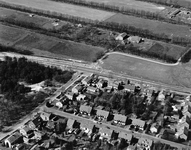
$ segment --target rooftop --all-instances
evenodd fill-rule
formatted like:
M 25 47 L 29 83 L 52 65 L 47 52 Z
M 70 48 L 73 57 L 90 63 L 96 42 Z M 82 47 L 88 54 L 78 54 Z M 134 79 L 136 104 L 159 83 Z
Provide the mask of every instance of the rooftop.
M 114 114 L 114 120 L 125 122 L 127 121 L 127 117 L 124 115 L 118 114 Z
M 107 111 L 98 109 L 97 112 L 97 116 L 104 116 L 102 117 L 107 118 L 109 116 L 109 112 Z
M 139 119 L 132 119 L 132 124 L 135 125 L 142 127 L 146 126 L 145 125 L 145 121 L 143 121 Z
M 131 135 L 133 134 L 129 134 L 122 132 L 120 132 L 118 136 L 120 138 L 122 138 L 126 140 L 131 141 L 133 136 Z
M 91 113 L 92 109 L 92 107 L 84 105 L 81 105 L 80 107 L 80 111 L 83 112 L 83 111 L 89 114 Z

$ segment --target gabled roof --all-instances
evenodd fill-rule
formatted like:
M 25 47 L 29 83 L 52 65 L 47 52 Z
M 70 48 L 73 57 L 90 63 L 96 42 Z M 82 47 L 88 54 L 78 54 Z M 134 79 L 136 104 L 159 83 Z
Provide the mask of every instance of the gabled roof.
M 84 105 L 81 105 L 80 108 L 80 112 L 85 112 L 89 114 L 91 113 L 92 109 L 92 107 Z
M 109 112 L 107 111 L 98 109 L 96 114 L 98 115 L 96 116 L 104 116 L 102 117 L 107 118 L 109 116 Z
M 87 77 L 82 80 L 88 83 L 92 80 L 92 76 L 87 76 Z
M 187 112 L 191 113 L 191 106 L 189 105 L 185 105 L 182 112 L 183 112 L 183 114 Z
M 96 91 L 97 88 L 96 87 L 88 86 L 87 89 L 89 91 Z
M 103 127 L 104 128 L 100 128 L 99 131 L 101 133 L 109 134 L 108 135 L 108 137 L 111 137 L 113 132 L 113 130 Z
M 73 128 L 74 124 L 75 124 L 76 120 L 70 119 L 68 119 L 67 123 L 67 127 L 72 128 Z
M 42 121 L 41 117 L 39 116 L 37 117 L 33 120 L 32 121 L 36 127 L 37 126 L 42 122 Z
M 126 140 L 131 141 L 133 136 L 131 135 L 133 134 L 129 134 L 122 132 L 120 132 L 118 136 L 120 138 L 122 138 Z
M 124 115 L 118 114 L 114 114 L 114 120 L 121 121 L 122 122 L 126 122 L 127 121 L 127 117 Z
M 132 124 L 135 125 L 142 127 L 146 126 L 145 125 L 145 121 L 143 121 L 139 119 L 132 119 Z
M 22 138 L 22 135 L 18 132 L 17 132 L 13 134 L 6 139 L 7 140 L 12 144 L 16 143 L 18 141 Z
M 152 140 L 144 138 L 141 137 L 138 142 L 140 145 L 148 145 L 150 148 L 152 146 L 153 142 Z
M 50 113 L 42 112 L 41 111 L 40 116 L 41 118 L 45 117 L 50 118 L 51 113 L 50 115 Z
M 91 130 L 95 127 L 95 125 L 90 123 L 82 123 L 81 122 L 80 127 L 85 128 L 87 128 Z
M 20 129 L 23 130 L 27 133 L 29 133 L 33 130 L 28 126 L 24 126 L 24 127 Z
M 187 127 L 183 126 L 184 127 L 179 128 L 178 133 L 179 135 L 184 134 L 187 136 L 188 136 L 189 129 Z
M 82 86 L 78 84 L 78 85 L 75 86 L 75 90 L 76 89 L 79 91 L 81 91 L 83 87 Z
M 48 121 L 46 127 L 50 128 L 48 129 L 53 129 L 55 127 L 54 122 L 55 121 Z

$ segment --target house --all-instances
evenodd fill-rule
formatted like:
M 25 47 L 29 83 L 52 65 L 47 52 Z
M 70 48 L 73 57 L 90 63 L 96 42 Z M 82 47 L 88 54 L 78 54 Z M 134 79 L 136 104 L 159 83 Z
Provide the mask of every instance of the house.
M 128 41 L 135 44 L 136 42 L 138 44 L 139 43 L 144 40 L 140 37 L 138 36 L 130 36 L 128 39 Z
M 92 111 L 92 107 L 84 105 L 81 105 L 80 107 L 80 111 L 83 115 L 85 113 L 86 114 L 90 116 L 90 115 Z
M 80 85 L 78 84 L 72 88 L 72 93 L 78 93 L 82 91 L 83 89 L 84 88 Z
M 128 150 L 136 150 L 136 148 L 137 150 L 136 145 L 129 145 L 127 149 Z
M 191 120 L 188 116 L 184 116 L 179 120 L 178 124 L 178 128 L 184 127 L 183 126 L 188 128 L 189 130 L 190 126 Z
M 110 113 L 107 111 L 98 109 L 96 114 L 97 116 L 100 120 L 104 120 L 107 121 Z
M 34 129 L 39 127 L 39 126 L 42 122 L 43 121 L 41 117 L 39 116 L 37 117 L 33 120 L 28 123 L 29 128 Z
M 86 85 L 90 83 L 91 83 L 91 82 L 93 78 L 92 76 L 88 76 L 86 77 L 82 80 L 82 84 Z
M 127 84 L 125 84 L 124 87 L 124 89 L 129 91 L 134 92 L 135 88 L 135 85 Z
M 139 147 L 146 148 L 144 149 L 149 149 L 150 150 L 151 149 L 153 145 L 153 141 L 152 140 L 141 137 L 142 138 L 139 138 L 137 145 Z
M 87 95 L 80 94 L 75 98 L 79 101 L 84 100 L 86 96 Z
M 125 40 L 128 36 L 127 35 L 126 33 L 121 33 L 114 39 L 121 41 Z
M 126 125 L 127 121 L 127 117 L 124 115 L 118 114 L 114 114 L 114 123 L 121 124 L 122 125 Z
M 72 100 L 73 99 L 73 95 L 75 95 L 71 92 L 66 92 L 65 96 L 69 99 Z
M 153 123 L 150 128 L 151 133 L 158 133 L 159 130 L 161 126 L 159 124 L 155 123 Z
M 77 121 L 72 119 L 68 119 L 67 123 L 67 127 L 70 129 L 74 128 L 77 123 Z
M 94 132 L 95 128 L 95 125 L 90 123 L 81 123 L 80 126 L 81 129 L 86 133 L 90 135 L 90 134 Z
M 132 119 L 132 125 L 135 125 L 133 126 L 140 128 L 138 129 L 144 130 L 145 125 L 145 121 L 143 121 L 139 119 Z
M 107 85 L 107 81 L 102 79 L 101 78 L 97 84 L 98 89 L 99 88 L 103 88 L 103 86 L 106 82 Z
M 50 115 L 50 113 L 42 112 L 40 113 L 40 117 L 41 117 L 43 121 L 49 121 L 51 113 Z
M 126 140 L 126 141 L 130 143 L 133 137 L 133 135 L 132 134 L 128 134 L 123 132 L 120 132 L 118 136 L 118 138 L 121 138 Z
M 51 131 L 54 130 L 55 126 L 55 125 L 54 121 L 48 121 L 46 125 L 46 128 Z
M 159 93 L 157 99 L 159 101 L 164 101 L 165 99 L 165 94 L 164 96 L 163 91 L 162 91 L 160 92 Z
M 100 128 L 99 133 L 100 133 L 100 137 L 103 138 L 109 139 L 110 141 L 111 137 L 112 139 L 114 135 L 114 131 L 110 129 L 103 127 L 104 128 Z
M 19 130 L 20 132 L 23 136 L 28 137 L 29 134 L 33 132 L 33 131 L 29 126 L 25 126 Z
M 191 117 L 191 106 L 190 105 L 186 105 L 184 106 L 182 111 L 183 115 L 187 115 L 187 116 Z
M 97 92 L 97 88 L 96 87 L 88 86 L 87 88 L 87 92 L 93 94 L 95 94 Z
M 24 143 L 20 144 L 17 144 L 14 148 L 14 150 L 26 150 L 27 149 L 27 145 Z
M 189 130 L 187 127 L 181 126 L 183 127 L 179 128 L 177 134 L 176 132 L 176 136 L 180 138 L 181 139 L 187 140 L 188 136 Z
M 15 132 L 15 133 L 11 135 L 7 138 L 4 140 L 4 142 L 5 146 L 9 148 L 14 148 L 12 147 L 16 144 L 22 143 L 23 139 L 22 135 L 18 132 Z

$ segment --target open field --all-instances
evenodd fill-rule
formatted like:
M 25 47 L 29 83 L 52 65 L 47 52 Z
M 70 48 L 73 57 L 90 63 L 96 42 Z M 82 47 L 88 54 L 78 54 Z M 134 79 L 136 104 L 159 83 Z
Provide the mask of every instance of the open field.
M 187 37 L 191 38 L 191 32 L 189 27 L 184 25 L 179 25 L 162 22 L 154 20 L 145 19 L 132 16 L 125 15 L 119 14 L 117 14 L 113 16 L 106 20 L 104 21 L 109 22 L 114 22 L 122 24 L 127 24 L 134 27 L 139 28 L 146 29 L 153 32 L 154 33 L 162 34 L 163 33 L 169 35 L 171 35 L 183 37 Z
M 177 85 L 187 87 L 191 87 L 191 62 L 187 64 L 180 64 L 176 66 L 167 66 L 160 64 L 155 63 L 144 60 L 139 59 L 125 56 L 118 54 L 111 54 L 105 59 L 103 65 L 101 66 L 105 69 L 111 70 L 120 73 L 125 73 L 131 76 L 137 77 L 163 83 L 173 85 Z
M 67 24 L 67 22 L 63 21 L 59 21 L 59 24 L 55 26 L 53 24 L 55 20 L 55 19 L 50 18 L 41 16 L 35 15 L 32 17 L 28 16 L 31 14 L 15 10 L 5 8 L 1 7 L 0 8 L 0 19 L 16 20 L 18 22 L 24 22 L 34 24 L 39 27 L 46 29 L 55 29 L 57 30 L 63 27 L 63 25 Z
M 141 10 L 146 11 L 155 12 L 159 12 L 164 9 L 166 8 L 163 6 L 158 5 L 150 3 L 140 1 L 130 0 L 87 0 L 85 1 L 90 1 L 91 3 L 91 1 L 100 3 L 104 3 L 108 5 L 118 6 L 119 7 L 123 7 L 129 9 Z
M 164 55 L 174 58 L 176 60 L 177 60 L 188 50 L 184 47 L 172 44 L 161 42 L 157 42 L 159 41 L 155 42 L 154 43 L 147 51 L 150 52 L 163 56 Z
M 26 32 L 25 31 L 20 29 L 14 28 L 7 26 L 5 29 L 5 26 L 0 24 L 0 40 L 6 41 L 9 42 L 13 42 L 21 38 L 25 35 L 26 35 Z
M 88 8 L 86 7 L 79 6 L 68 4 L 51 1 L 45 0 L 15 0 L 0 0 L 0 2 L 2 1 L 13 4 L 20 5 L 32 8 L 40 9 L 42 10 L 56 12 L 70 15 L 80 17 L 86 18 L 94 20 L 104 20 L 114 15 L 114 13 L 100 10 Z
M 36 33 L 33 33 L 28 31 L 24 32 L 24 29 L 19 29 L 14 27 L 10 27 L 5 25 L 0 24 L 0 43 L 4 44 L 5 41 L 9 41 L 13 42 L 15 47 L 20 47 L 32 51 L 36 55 L 41 56 L 45 55 L 46 56 L 51 57 L 66 58 L 70 58 L 82 60 L 87 61 L 95 61 L 97 57 L 97 55 L 104 52 L 105 50 L 101 48 L 96 47 L 70 41 L 62 40 L 52 37 Z

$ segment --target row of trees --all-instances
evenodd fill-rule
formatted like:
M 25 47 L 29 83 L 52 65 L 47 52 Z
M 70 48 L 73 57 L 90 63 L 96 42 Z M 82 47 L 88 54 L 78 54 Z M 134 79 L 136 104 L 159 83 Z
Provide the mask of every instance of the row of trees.
M 4 126 L 5 125 L 10 125 L 12 122 L 17 121 L 21 117 L 27 114 L 28 113 L 40 103 L 44 100 L 44 98 L 48 96 L 48 95 L 42 92 L 41 92 L 36 95 L 27 95 L 27 94 L 31 89 L 27 87 L 26 87 L 22 84 L 19 83 L 25 81 L 23 82 L 32 83 L 30 84 L 38 83 L 42 81 L 47 79 L 54 80 L 63 81 L 61 82 L 65 83 L 70 79 L 71 79 L 73 72 L 65 71 L 63 71 L 59 69 L 51 67 L 46 67 L 37 63 L 28 61 L 26 58 L 19 58 L 19 59 L 7 57 L 6 56 L 5 61 L 0 61 L 0 91 L 4 96 L 5 97 L 1 99 L 0 104 L 0 127 Z
M 189 45 L 191 41 L 189 38 L 175 37 L 170 37 L 167 35 L 154 33 L 148 30 L 133 27 L 126 24 L 122 24 L 110 22 L 102 22 L 73 16 L 46 11 L 45 12 L 41 10 L 35 10 L 35 13 L 42 15 L 45 15 L 51 17 L 55 16 L 59 19 L 63 19 L 70 22 L 75 23 L 91 24 L 91 26 L 86 28 L 85 27 L 85 32 L 84 31 L 82 35 L 78 34 L 76 37 L 68 36 L 68 34 L 60 34 L 60 30 L 54 30 L 50 29 L 50 30 L 46 29 L 35 24 L 25 22 L 21 22 L 17 20 L 9 18 L 2 20 L 5 22 L 12 23 L 10 24 L 18 25 L 22 27 L 34 29 L 39 32 L 48 35 L 68 40 L 76 41 L 77 42 L 82 41 L 95 46 L 100 46 L 104 47 L 108 49 L 113 49 L 117 44 L 115 40 L 116 39 L 99 40 L 98 38 L 96 41 L 94 37 L 92 41 L 90 36 L 84 32 L 90 33 L 88 32 L 92 32 L 91 29 L 99 27 L 100 28 L 109 29 L 113 31 L 130 33 L 128 34 L 133 35 L 138 35 L 145 38 L 148 38 L 156 40 L 160 40 L 166 42 L 170 42 L 176 44 L 185 46 Z M 177 61 L 176 58 L 174 58 L 166 54 L 161 54 L 149 51 L 141 51 L 137 48 L 132 45 L 127 45 L 125 46 L 120 46 L 116 49 L 119 51 L 124 52 L 146 57 L 155 58 L 163 60 L 167 62 L 173 63 Z M 27 9 L 22 7 L 24 6 L 18 6 L 20 7 L 16 7 L 16 9 L 29 12 L 34 12 L 34 9 Z
M 106 3 L 101 3 L 92 1 L 80 0 L 51 0 L 54 1 L 68 3 L 74 4 L 77 5 L 88 6 L 86 7 L 96 8 L 108 11 L 111 11 L 128 15 L 150 19 L 152 19 L 162 21 L 175 24 L 181 24 L 190 25 L 180 20 L 174 20 L 161 15 L 161 14 L 148 11 L 142 10 L 137 10 L 132 8 L 128 8 L 123 6 L 123 7 L 115 5 L 110 5 Z
M 191 2 L 186 0 L 140 0 L 138 1 L 142 1 L 154 3 L 163 5 L 170 6 L 172 5 L 177 8 L 183 7 L 189 9 L 191 9 Z
M 170 42 L 174 44 L 185 46 L 189 45 L 191 43 L 191 39 L 190 38 L 175 36 L 168 35 L 164 33 L 155 33 L 146 29 L 138 28 L 131 26 L 127 24 L 122 24 L 115 22 L 104 22 L 96 20 L 93 20 L 85 18 L 73 16 L 56 12 L 46 11 L 33 8 L 31 8 L 23 6 L 7 5 L 6 3 L 2 3 L 1 1 L 0 6 L 14 9 L 26 12 L 32 13 L 36 13 L 36 14 L 58 19 L 68 21 L 74 23 L 80 23 L 85 25 L 89 24 L 95 27 L 97 27 L 107 29 L 114 31 L 121 32 L 126 32 L 133 35 L 137 35 L 142 37 L 151 39 L 156 40 L 167 42 L 167 43 Z
M 33 52 L 26 50 L 17 49 L 9 46 L 5 46 L 1 44 L 0 45 L 0 52 L 14 52 L 25 55 L 33 55 Z

